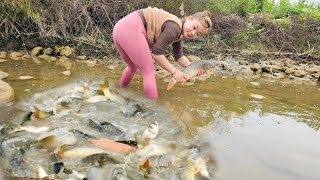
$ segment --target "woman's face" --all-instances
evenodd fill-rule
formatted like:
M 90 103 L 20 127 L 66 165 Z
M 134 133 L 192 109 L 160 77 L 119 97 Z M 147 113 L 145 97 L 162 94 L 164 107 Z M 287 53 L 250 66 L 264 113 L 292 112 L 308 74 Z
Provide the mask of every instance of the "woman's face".
M 189 19 L 188 17 L 183 25 L 183 36 L 188 39 L 195 39 L 202 35 L 206 33 L 206 28 L 201 24 L 199 20 L 195 19 L 193 19 L 190 17 Z

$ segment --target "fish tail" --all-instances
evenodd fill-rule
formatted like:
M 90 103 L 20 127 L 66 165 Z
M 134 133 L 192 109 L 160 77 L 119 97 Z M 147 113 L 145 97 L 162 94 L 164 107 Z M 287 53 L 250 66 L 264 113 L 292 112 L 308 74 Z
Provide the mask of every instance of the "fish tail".
M 169 82 L 167 86 L 167 90 L 171 90 L 174 86 L 176 84 L 176 80 L 172 78 Z

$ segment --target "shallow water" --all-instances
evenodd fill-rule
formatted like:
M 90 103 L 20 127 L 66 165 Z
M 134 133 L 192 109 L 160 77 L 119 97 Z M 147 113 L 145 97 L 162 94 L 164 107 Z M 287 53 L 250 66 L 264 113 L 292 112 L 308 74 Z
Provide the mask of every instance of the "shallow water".
M 114 121 L 126 129 L 130 138 L 135 132 L 144 128 L 154 121 L 158 121 L 160 125 L 160 133 L 162 138 L 170 139 L 179 145 L 210 144 L 210 153 L 214 158 L 214 163 L 208 164 L 211 175 L 217 180 L 280 179 L 319 179 L 318 167 L 320 166 L 320 85 L 307 85 L 302 82 L 295 82 L 287 80 L 272 81 L 265 79 L 236 80 L 232 77 L 224 78 L 220 75 L 213 76 L 205 81 L 197 81 L 191 86 L 184 86 L 178 85 L 168 92 L 162 78 L 158 77 L 158 88 L 160 97 L 156 102 L 143 98 L 142 80 L 140 74 L 136 74 L 130 87 L 120 89 L 120 93 L 132 102 L 137 102 L 148 108 L 152 113 L 146 117 L 139 117 L 129 120 L 120 115 L 118 106 L 112 104 L 106 105 L 86 105 L 83 111 L 84 116 L 103 120 L 105 116 L 113 117 Z M 106 78 L 114 83 L 114 88 L 118 89 L 117 84 L 123 65 L 114 64 L 110 65 L 102 64 L 90 67 L 82 63 L 72 63 L 71 76 L 65 76 L 60 73 L 66 70 L 64 66 L 57 66 L 54 62 L 37 64 L 30 60 L 26 61 L 9 61 L 0 63 L 0 70 L 10 74 L 5 80 L 15 89 L 15 102 L 1 108 L 0 122 L 11 121 L 18 121 L 23 110 L 28 111 L 32 110 L 32 105 L 37 103 L 36 99 L 40 97 L 46 100 L 53 99 L 69 90 L 74 86 L 83 84 L 85 82 L 91 84 L 101 82 Z M 80 128 L 79 122 L 86 121 L 77 119 L 71 115 L 64 119 L 64 126 L 76 126 Z M 21 75 L 35 76 L 33 80 L 18 80 Z M 258 94 L 266 97 L 260 100 L 253 98 L 249 94 Z M 259 86 L 253 85 L 249 82 L 259 82 Z M 30 156 L 34 156 L 38 153 L 34 150 Z M 98 137 L 105 137 L 97 133 Z M 93 109 L 98 113 L 92 113 Z

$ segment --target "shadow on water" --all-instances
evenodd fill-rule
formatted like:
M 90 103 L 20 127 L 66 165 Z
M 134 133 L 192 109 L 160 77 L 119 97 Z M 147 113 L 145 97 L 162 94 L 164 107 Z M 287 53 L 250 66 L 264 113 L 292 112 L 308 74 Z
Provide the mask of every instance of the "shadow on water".
M 320 136 L 319 132 L 320 124 L 320 95 L 319 86 L 306 85 L 284 80 L 272 81 L 265 79 L 236 80 L 232 77 L 224 78 L 213 76 L 205 81 L 197 81 L 191 86 L 185 86 L 177 85 L 173 90 L 167 91 L 165 82 L 159 76 L 157 81 L 160 98 L 153 104 L 143 97 L 142 80 L 140 74 L 136 74 L 130 87 L 120 89 L 120 93 L 125 97 L 148 107 L 157 114 L 151 118 L 132 120 L 133 124 L 126 124 L 127 119 L 119 117 L 119 111 L 116 107 L 106 110 L 104 106 L 87 107 L 87 112 L 94 110 L 100 113 L 87 115 L 99 119 L 109 116 L 116 118 L 120 125 L 128 128 L 131 135 L 135 132 L 147 126 L 155 120 L 162 123 L 162 133 L 164 137 L 181 144 L 189 145 L 207 143 L 209 144 L 210 154 L 214 156 L 214 164 L 209 168 L 211 175 L 217 179 L 223 180 L 244 179 L 320 179 L 318 168 L 320 164 Z M 56 66 L 53 62 L 37 64 L 29 61 L 7 61 L 0 64 L 0 70 L 11 74 L 4 80 L 12 86 L 15 91 L 15 102 L 1 108 L 0 122 L 15 121 L 21 117 L 21 112 L 33 110 L 30 104 L 37 94 L 42 94 L 49 98 L 53 98 L 55 93 L 63 93 L 63 86 L 67 84 L 77 84 L 101 82 L 106 78 L 113 82 L 115 89 L 118 89 L 117 84 L 123 65 L 114 64 L 115 70 L 108 65 L 101 64 L 91 67 L 81 63 L 72 63 L 71 76 L 62 75 L 63 66 Z M 34 76 L 34 79 L 22 81 L 17 78 L 22 75 Z M 264 95 L 265 99 L 256 99 L 251 94 Z M 249 82 L 259 82 L 258 86 Z M 71 126 L 72 124 L 65 123 L 64 126 Z M 61 88 L 57 91 L 51 91 L 56 88 Z

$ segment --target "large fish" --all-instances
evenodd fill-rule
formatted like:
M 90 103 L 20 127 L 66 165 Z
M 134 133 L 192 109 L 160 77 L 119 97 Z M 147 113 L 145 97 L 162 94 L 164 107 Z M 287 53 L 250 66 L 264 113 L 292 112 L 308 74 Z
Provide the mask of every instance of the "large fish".
M 113 141 L 108 139 L 101 139 L 97 140 L 90 140 L 89 143 L 102 148 L 105 149 L 109 150 L 116 153 L 127 154 L 136 150 L 136 147 L 125 144 L 118 142 Z
M 41 127 L 29 126 L 23 126 L 19 125 L 12 131 L 16 132 L 21 131 L 25 131 L 33 133 L 39 133 L 44 132 L 49 130 L 50 128 L 46 126 Z
M 187 80 L 188 80 L 196 76 L 200 69 L 202 69 L 206 70 L 214 67 L 214 64 L 212 62 L 205 60 L 198 60 L 200 61 L 195 61 L 193 62 L 185 68 L 182 72 L 187 76 Z M 167 90 L 169 90 L 173 88 L 176 83 L 176 81 L 172 76 L 172 78 L 169 82 L 167 86 Z
M 68 159 L 73 160 L 78 159 L 82 159 L 86 157 L 94 154 L 105 153 L 108 151 L 99 148 L 89 147 L 81 147 L 68 150 L 65 149 L 67 149 L 67 145 L 62 145 L 62 146 L 58 148 L 55 150 L 55 154 L 58 159 Z
M 33 133 L 39 133 L 47 131 L 50 129 L 48 126 L 38 127 L 33 126 L 29 125 L 30 126 L 23 126 L 14 124 L 10 124 L 4 127 L 0 130 L 1 134 L 10 134 L 21 131 L 25 131 Z
M 101 132 L 105 132 L 111 135 L 123 136 L 126 134 L 114 125 L 108 122 L 101 122 L 95 121 L 91 119 L 89 119 L 89 126 L 95 129 L 96 129 Z

